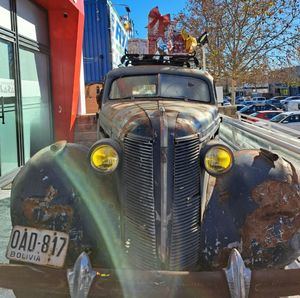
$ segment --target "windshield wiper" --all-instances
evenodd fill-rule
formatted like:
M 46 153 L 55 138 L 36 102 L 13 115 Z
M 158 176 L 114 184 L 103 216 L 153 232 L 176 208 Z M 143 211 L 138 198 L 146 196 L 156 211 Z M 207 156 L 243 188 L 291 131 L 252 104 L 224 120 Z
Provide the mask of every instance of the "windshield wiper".
M 110 98 L 110 100 L 118 100 L 129 99 L 134 100 L 136 97 L 132 95 L 130 96 L 123 97 L 117 98 Z

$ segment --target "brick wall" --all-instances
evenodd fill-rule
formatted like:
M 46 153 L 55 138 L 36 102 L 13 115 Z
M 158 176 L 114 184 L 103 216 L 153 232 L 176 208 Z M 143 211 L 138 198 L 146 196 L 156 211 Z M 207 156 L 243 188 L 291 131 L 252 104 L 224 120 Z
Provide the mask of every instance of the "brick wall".
M 74 138 L 74 142 L 77 143 L 85 145 L 89 147 L 97 140 L 97 119 L 95 114 L 86 114 L 88 115 L 83 115 L 77 116 L 76 120 Z

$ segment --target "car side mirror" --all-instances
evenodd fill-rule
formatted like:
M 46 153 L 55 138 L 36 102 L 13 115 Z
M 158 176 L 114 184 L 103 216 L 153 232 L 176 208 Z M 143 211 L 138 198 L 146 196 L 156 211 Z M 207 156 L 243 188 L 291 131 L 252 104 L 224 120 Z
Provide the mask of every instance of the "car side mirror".
M 98 94 L 97 93 L 96 98 L 99 109 L 101 109 L 102 101 L 103 91 L 103 87 Z
M 285 120 L 281 123 L 290 123 L 286 120 Z

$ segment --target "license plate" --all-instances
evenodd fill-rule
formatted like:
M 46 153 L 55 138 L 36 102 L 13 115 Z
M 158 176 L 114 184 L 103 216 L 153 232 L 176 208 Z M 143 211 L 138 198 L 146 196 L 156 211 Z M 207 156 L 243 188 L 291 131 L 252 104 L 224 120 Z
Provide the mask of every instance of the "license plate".
M 14 226 L 7 249 L 6 257 L 11 260 L 12 260 L 54 267 L 63 267 L 67 251 L 69 239 L 69 235 L 65 233 L 51 230 L 38 229 L 29 227 L 19 226 Z

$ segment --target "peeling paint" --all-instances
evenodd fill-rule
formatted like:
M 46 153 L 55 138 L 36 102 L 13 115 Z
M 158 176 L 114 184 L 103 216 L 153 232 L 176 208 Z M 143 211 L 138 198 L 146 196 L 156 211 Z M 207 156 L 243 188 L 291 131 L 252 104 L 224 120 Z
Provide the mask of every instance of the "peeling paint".
M 260 206 L 256 210 L 247 217 L 241 233 L 244 244 L 244 249 L 248 250 L 253 246 L 252 241 L 255 239 L 257 243 L 267 248 L 273 247 L 280 242 L 286 242 L 297 232 L 300 227 L 300 195 L 295 186 L 295 185 L 284 182 L 274 181 L 266 181 L 255 188 L 252 193 L 252 199 Z
M 27 198 L 23 201 L 22 208 L 23 213 L 25 217 L 32 226 L 38 228 L 49 228 L 49 224 L 54 223 L 59 223 L 62 231 L 67 231 L 72 224 L 73 216 L 73 210 L 70 206 L 66 205 L 59 205 L 54 203 L 53 201 L 58 194 L 58 191 L 52 186 L 50 186 L 47 191 L 45 197 L 31 197 Z

